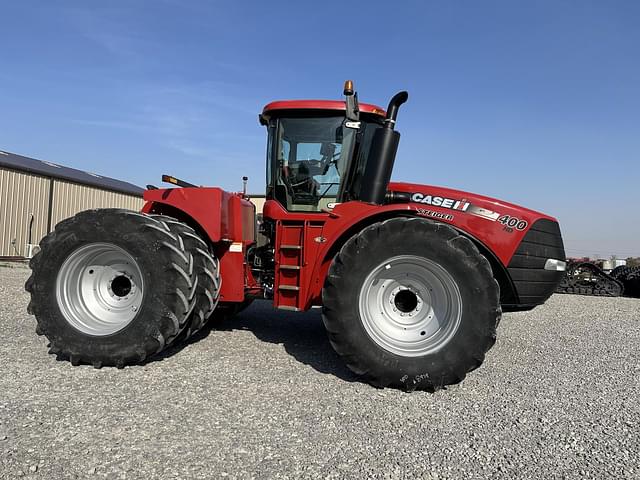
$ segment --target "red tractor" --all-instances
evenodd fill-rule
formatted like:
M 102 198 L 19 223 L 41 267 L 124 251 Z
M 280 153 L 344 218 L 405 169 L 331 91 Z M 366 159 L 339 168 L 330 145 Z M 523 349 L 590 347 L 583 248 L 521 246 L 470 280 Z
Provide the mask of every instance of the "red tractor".
M 41 251 L 31 261 L 32 274 L 25 286 L 32 296 L 28 311 L 36 316 L 38 333 L 49 337 L 51 352 L 76 364 L 87 363 L 97 367 L 136 364 L 195 334 L 211 318 L 231 317 L 254 299 L 271 299 L 275 308 L 299 312 L 318 305 L 332 345 L 352 370 L 376 386 L 434 390 L 458 382 L 482 363 L 495 338 L 502 311 L 525 310 L 541 304 L 553 293 L 566 265 L 559 225 L 553 217 L 492 198 L 446 188 L 390 181 L 400 134 L 394 129 L 399 108 L 409 97 L 405 91 L 393 96 L 386 111 L 374 105 L 359 104 L 351 82 L 345 83 L 345 101 L 279 101 L 268 104 L 258 118 L 268 131 L 266 202 L 259 222 L 253 205 L 244 193 L 230 193 L 216 187 L 197 187 L 169 176 L 162 178 L 178 188 L 148 188 L 142 213 L 116 209 L 87 210 L 60 223 L 41 243 Z

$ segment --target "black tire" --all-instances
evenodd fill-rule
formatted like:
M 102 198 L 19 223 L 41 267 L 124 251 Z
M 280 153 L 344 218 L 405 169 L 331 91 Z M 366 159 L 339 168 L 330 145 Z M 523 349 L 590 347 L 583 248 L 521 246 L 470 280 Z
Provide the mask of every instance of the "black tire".
M 487 351 L 495 344 L 496 330 L 502 313 L 499 301 L 499 287 L 493 276 L 489 262 L 468 239 L 449 226 L 424 219 L 412 218 L 395 218 L 369 226 L 346 242 L 332 262 L 323 289 L 323 320 L 333 347 L 355 373 L 362 376 L 373 385 L 381 387 L 392 386 L 409 391 L 416 389 L 434 391 L 447 385 L 458 383 L 483 362 Z M 435 352 L 420 356 L 403 356 L 384 348 L 374 341 L 363 325 L 359 304 L 361 287 L 370 273 L 390 258 L 407 255 L 422 257 L 443 267 L 457 285 L 461 298 L 459 326 L 451 338 Z
M 610 272 L 610 276 L 617 280 L 621 280 L 634 270 L 634 267 L 631 267 L 624 265 L 615 268 Z
M 41 250 L 30 262 L 32 274 L 24 286 L 31 296 L 28 311 L 36 316 L 38 334 L 44 335 L 50 340 L 50 352 L 63 359 L 69 359 L 72 364 L 88 363 L 97 368 L 104 366 L 115 366 L 119 367 L 144 361 L 149 357 L 162 351 L 183 329 L 195 305 L 195 291 L 197 279 L 192 256 L 186 249 L 181 236 L 171 232 L 166 224 L 141 213 L 119 209 L 99 209 L 84 211 L 58 224 L 54 230 L 40 242 Z M 131 256 L 138 265 L 144 284 L 140 307 L 127 325 L 114 333 L 103 335 L 92 335 L 75 328 L 62 312 L 56 294 L 58 274 L 66 260 L 81 248 L 97 244 L 115 245 Z
M 619 279 L 624 285 L 624 294 L 629 297 L 640 298 L 640 266 L 638 267 L 627 267 L 630 269 Z
M 175 218 L 164 215 L 151 214 L 150 216 L 165 223 L 173 233 L 178 234 L 182 237 L 185 247 L 191 254 L 194 260 L 194 267 L 197 277 L 196 300 L 195 307 L 182 333 L 173 343 L 178 343 L 189 338 L 199 331 L 206 323 L 216 308 L 219 297 L 221 282 L 219 267 L 219 261 L 214 257 L 207 244 L 197 233 L 193 228 Z

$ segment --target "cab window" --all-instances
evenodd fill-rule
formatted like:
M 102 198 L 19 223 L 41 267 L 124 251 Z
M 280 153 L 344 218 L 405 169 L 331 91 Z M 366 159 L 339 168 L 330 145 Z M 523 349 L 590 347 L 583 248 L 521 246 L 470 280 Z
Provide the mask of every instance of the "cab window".
M 349 146 L 354 139 L 355 132 L 343 127 L 344 116 L 338 117 L 320 117 L 280 118 L 276 127 L 275 164 L 275 196 L 289 211 L 320 211 L 336 200 L 347 165 Z

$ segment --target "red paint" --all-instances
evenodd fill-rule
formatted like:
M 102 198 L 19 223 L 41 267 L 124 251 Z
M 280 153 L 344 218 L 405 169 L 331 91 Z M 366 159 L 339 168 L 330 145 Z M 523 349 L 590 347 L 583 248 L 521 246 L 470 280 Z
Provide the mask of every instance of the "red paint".
M 345 101 L 323 100 L 286 100 L 284 101 L 275 101 L 266 105 L 263 110 L 263 114 L 267 114 L 276 110 L 328 110 L 345 111 Z M 374 114 L 384 118 L 386 114 L 384 109 L 378 106 L 370 104 L 360 103 L 359 108 L 361 112 Z
M 276 201 L 270 200 L 265 203 L 262 214 L 276 222 L 274 305 L 305 309 L 321 302 L 322 286 L 335 251 L 351 236 L 366 226 L 381 219 L 399 215 L 421 216 L 449 224 L 474 238 L 490 250 L 506 266 L 529 228 L 539 219 L 556 219 L 535 211 L 489 197 L 442 187 L 393 182 L 389 186 L 389 190 L 410 193 L 414 201 L 380 206 L 353 201 L 336 205 L 333 210 L 318 213 L 288 212 Z M 250 266 L 245 263 L 246 249 L 253 241 L 243 229 L 247 230 L 248 215 L 253 216 L 253 210 L 240 195 L 226 192 L 218 188 L 182 188 L 145 191 L 144 198 L 148 203 L 143 207 L 144 212 L 161 211 L 164 204 L 184 212 L 185 219 L 200 226 L 214 246 L 221 263 L 223 301 L 243 301 L 246 292 L 258 293 L 260 288 L 251 275 Z M 504 214 L 528 223 L 524 229 L 507 228 L 496 219 Z M 450 199 L 449 208 L 418 202 L 429 196 Z M 485 215 L 495 214 L 492 219 L 472 214 L 474 207 L 483 209 Z M 241 252 L 231 252 L 231 243 L 242 246 Z M 297 269 L 280 268 L 285 265 L 301 267 Z M 441 218 L 434 218 L 432 214 L 440 214 Z M 281 286 L 298 288 L 281 289 Z
M 421 193 L 425 195 L 437 196 L 459 200 L 465 200 L 473 205 L 497 212 L 500 216 L 507 215 L 526 221 L 529 225 L 523 230 L 514 229 L 510 232 L 506 231 L 501 223 L 472 215 L 466 212 L 419 203 L 409 203 L 415 209 L 420 208 L 453 215 L 454 219 L 450 221 L 442 220 L 446 223 L 449 223 L 479 240 L 488 247 L 501 261 L 504 265 L 508 264 L 523 237 L 534 222 L 540 219 L 558 220 L 552 217 L 539 212 L 504 201 L 481 195 L 443 187 L 407 183 L 391 182 L 388 190 L 412 193 Z
M 237 252 L 232 252 L 228 250 L 222 253 L 217 249 L 216 254 L 220 261 L 220 273 L 222 280 L 221 284 L 219 301 L 224 302 L 242 302 L 245 298 L 245 290 L 247 286 L 245 283 L 245 272 L 246 268 L 245 261 L 245 251 Z
M 149 190 L 144 191 L 144 199 L 146 203 L 142 210 L 144 212 L 150 212 L 164 205 L 169 205 L 183 212 L 200 226 L 207 234 L 212 243 L 223 241 L 238 242 L 251 240 L 243 235 L 243 214 L 248 215 L 253 209 L 250 202 L 242 198 L 240 194 L 226 192 L 220 188 L 206 187 L 198 188 L 176 188 Z
M 307 309 L 313 305 L 321 303 L 322 286 L 333 256 L 331 252 L 336 251 L 342 243 L 352 235 L 348 231 L 357 224 L 367 225 L 375 222 L 377 217 L 399 215 L 424 216 L 433 220 L 450 224 L 485 245 L 506 266 L 529 228 L 536 220 L 544 218 L 554 220 L 554 218 L 510 203 L 484 196 L 447 188 L 403 183 L 390 183 L 389 190 L 443 197 L 467 202 L 471 205 L 490 210 L 499 214 L 518 218 L 527 222 L 527 227 L 523 230 L 514 229 L 507 231 L 501 223 L 458 210 L 413 202 L 393 204 L 381 206 L 367 204 L 360 202 L 349 202 L 337 205 L 330 213 L 318 213 L 288 212 L 277 202 L 272 200 L 266 202 L 263 210 L 265 218 L 292 221 L 296 220 L 305 226 L 311 221 L 324 224 L 320 236 L 327 240 L 322 243 L 312 245 L 313 255 L 307 256 L 306 272 L 302 273 L 298 308 Z M 420 214 L 421 210 L 431 211 L 453 216 L 452 220 L 438 219 Z M 279 236 L 276 237 L 276 249 L 280 247 Z M 361 226 L 354 231 L 361 231 Z M 277 297 L 274 304 L 278 305 Z M 278 279 L 276 274 L 276 289 Z
M 148 190 L 144 192 L 144 199 L 147 203 L 143 207 L 142 211 L 146 213 L 163 212 L 163 206 L 179 210 L 182 214 L 180 219 L 204 231 L 215 248 L 216 257 L 220 259 L 221 276 L 223 278 L 219 300 L 227 302 L 242 302 L 245 297 L 245 288 L 257 288 L 254 281 L 245 281 L 245 272 L 248 268 L 245 263 L 246 249 L 255 240 L 245 225 L 255 222 L 253 205 L 239 194 L 227 192 L 219 188 L 199 187 L 201 188 L 177 188 Z M 232 251 L 239 248 L 240 252 Z

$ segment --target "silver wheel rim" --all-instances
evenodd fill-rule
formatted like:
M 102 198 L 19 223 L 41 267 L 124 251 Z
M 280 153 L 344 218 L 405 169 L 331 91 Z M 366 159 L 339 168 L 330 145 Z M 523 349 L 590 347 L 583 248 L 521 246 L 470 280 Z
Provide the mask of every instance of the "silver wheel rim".
M 415 357 L 429 354 L 438 350 L 448 343 L 455 334 L 461 322 L 462 310 L 462 300 L 458 286 L 450 274 L 440 265 L 424 257 L 403 255 L 390 258 L 373 269 L 364 282 L 359 295 L 359 311 L 361 320 L 366 331 L 375 343 L 384 349 L 395 354 L 407 357 Z
M 144 289 L 142 273 L 137 263 L 129 253 L 114 244 L 102 243 L 92 243 L 75 250 L 64 262 L 58 274 L 56 282 L 56 294 L 58 306 L 66 320 L 76 329 L 86 334 L 98 336 L 110 335 L 126 327 L 136 316 L 142 304 Z

